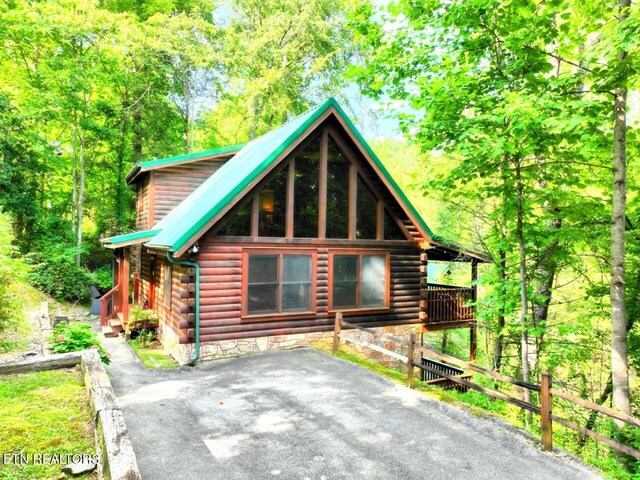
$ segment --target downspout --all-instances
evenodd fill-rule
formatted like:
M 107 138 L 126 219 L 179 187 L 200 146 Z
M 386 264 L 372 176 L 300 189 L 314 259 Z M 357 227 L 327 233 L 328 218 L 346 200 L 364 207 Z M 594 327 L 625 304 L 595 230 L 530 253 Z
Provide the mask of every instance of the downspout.
M 199 264 L 195 262 L 184 260 L 178 260 L 174 259 L 171 252 L 167 252 L 167 258 L 170 263 L 194 268 L 195 270 L 195 330 L 194 334 L 195 346 L 195 350 L 191 359 L 188 363 L 192 367 L 199 358 L 200 348 L 200 275 Z

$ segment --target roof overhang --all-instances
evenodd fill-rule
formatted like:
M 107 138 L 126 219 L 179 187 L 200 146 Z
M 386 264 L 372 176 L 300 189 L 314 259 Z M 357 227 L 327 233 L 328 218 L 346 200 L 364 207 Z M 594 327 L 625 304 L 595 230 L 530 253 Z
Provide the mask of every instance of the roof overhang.
M 135 232 L 107 238 L 100 240 L 105 248 L 113 249 L 125 247 L 133 245 L 141 244 L 153 238 L 160 230 L 150 230 Z
M 177 165 L 205 160 L 231 156 L 241 150 L 244 144 L 215 149 L 206 151 L 147 161 L 135 164 L 124 179 L 130 185 L 142 174 L 149 171 Z
M 486 263 L 490 263 L 493 261 L 484 254 L 476 252 L 466 247 L 445 243 L 439 240 L 430 242 L 428 245 L 424 245 L 429 260 L 442 261 L 467 262 Z

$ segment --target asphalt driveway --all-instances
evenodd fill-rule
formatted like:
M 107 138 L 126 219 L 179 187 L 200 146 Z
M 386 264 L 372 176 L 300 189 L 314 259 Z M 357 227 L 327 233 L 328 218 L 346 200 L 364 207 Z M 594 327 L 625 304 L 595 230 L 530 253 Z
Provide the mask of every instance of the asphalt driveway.
M 360 367 L 310 349 L 268 352 L 249 356 L 203 363 L 196 367 L 170 371 L 147 370 L 121 339 L 106 339 L 114 360 L 108 369 L 129 429 L 143 479 L 197 479 L 245 480 L 274 478 L 291 479 L 510 479 L 575 479 L 598 478 L 592 471 L 566 457 L 539 452 L 524 436 L 493 419 L 481 419 L 390 382 Z

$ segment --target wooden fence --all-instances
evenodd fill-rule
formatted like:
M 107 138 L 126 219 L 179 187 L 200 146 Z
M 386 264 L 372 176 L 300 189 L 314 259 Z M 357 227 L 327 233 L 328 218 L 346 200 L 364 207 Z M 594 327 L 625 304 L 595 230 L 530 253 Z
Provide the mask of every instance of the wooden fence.
M 553 414 L 553 398 L 557 397 L 628 424 L 640 428 L 640 420 L 636 418 L 553 388 L 551 375 L 544 374 L 540 376 L 540 384 L 525 382 L 476 365 L 448 355 L 428 349 L 415 342 L 415 335 L 411 334 L 408 340 L 386 334 L 379 335 L 376 331 L 343 321 L 341 312 L 336 313 L 333 343 L 333 355 L 337 353 L 341 340 L 375 350 L 405 362 L 408 368 L 408 386 L 413 389 L 415 368 L 440 376 L 455 384 L 469 388 L 536 414 L 540 416 L 541 436 L 541 450 L 550 452 L 553 447 L 553 421 L 630 456 L 640 459 L 640 451 L 611 439 L 568 420 Z M 504 382 L 538 393 L 540 404 L 536 405 L 500 392 L 474 383 L 467 377 L 449 373 L 429 365 L 414 361 L 415 353 L 424 354 L 442 361 L 491 378 L 497 381 Z M 374 344 L 351 339 L 342 332 L 343 329 L 355 329 L 369 333 L 381 340 L 407 344 L 407 357 Z

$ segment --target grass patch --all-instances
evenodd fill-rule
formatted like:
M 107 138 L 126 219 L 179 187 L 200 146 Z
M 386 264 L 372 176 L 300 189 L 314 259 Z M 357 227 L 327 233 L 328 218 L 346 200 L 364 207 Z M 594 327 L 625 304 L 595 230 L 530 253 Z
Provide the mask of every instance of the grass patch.
M 54 370 L 2 377 L 0 383 L 0 453 L 54 454 L 95 454 L 94 436 L 92 430 L 90 409 L 79 367 L 74 369 Z M 57 479 L 61 477 L 60 469 L 62 465 L 0 465 L 0 479 Z M 91 475 L 85 475 L 78 478 L 87 478 Z
M 381 376 L 401 385 L 407 385 L 407 374 L 391 368 L 385 367 L 373 361 L 363 359 L 355 355 L 339 350 L 337 357 L 359 365 Z M 474 415 L 481 416 L 487 414 L 483 410 L 473 407 L 462 401 L 456 396 L 447 391 L 439 389 L 419 380 L 417 370 L 414 382 L 414 389 L 435 400 L 442 401 L 459 407 L 463 406 L 469 408 Z M 331 349 L 319 346 L 313 347 L 326 353 L 331 354 Z
M 137 355 L 147 368 L 156 369 L 170 369 L 177 368 L 179 365 L 171 356 L 166 353 L 158 343 L 154 343 L 149 346 L 143 347 L 141 343 L 138 339 L 129 341 L 129 343 Z

